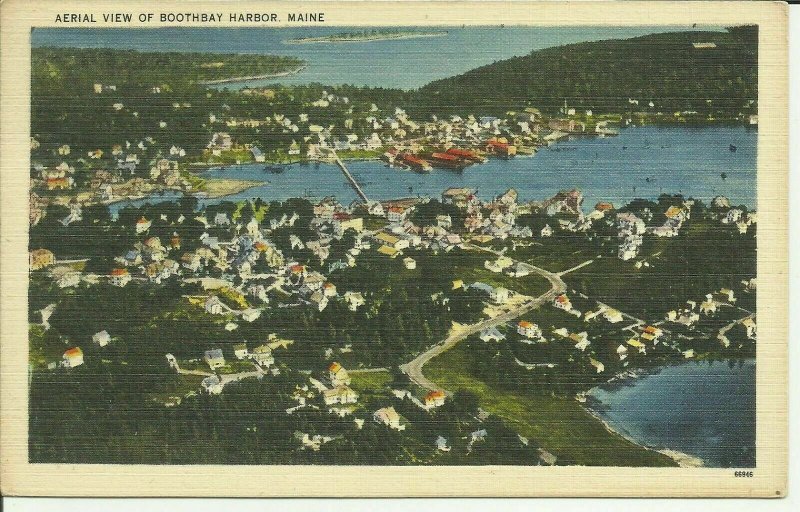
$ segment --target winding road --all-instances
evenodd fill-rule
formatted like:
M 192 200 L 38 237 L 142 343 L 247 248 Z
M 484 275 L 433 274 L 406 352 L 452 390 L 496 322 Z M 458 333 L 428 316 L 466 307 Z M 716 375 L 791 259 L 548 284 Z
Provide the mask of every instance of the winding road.
M 558 295 L 566 291 L 566 286 L 559 274 L 550 272 L 526 263 L 514 261 L 530 271 L 547 279 L 551 285 L 551 290 L 533 299 L 506 313 L 479 323 L 470 325 L 452 334 L 444 340 L 428 349 L 411 361 L 400 366 L 401 370 L 416 384 L 431 391 L 437 390 L 452 394 L 424 376 L 422 372 L 424 365 L 437 356 L 450 349 L 468 337 L 490 327 L 508 322 L 552 300 Z M 500 253 L 487 249 L 475 246 L 470 246 L 477 249 L 494 254 Z

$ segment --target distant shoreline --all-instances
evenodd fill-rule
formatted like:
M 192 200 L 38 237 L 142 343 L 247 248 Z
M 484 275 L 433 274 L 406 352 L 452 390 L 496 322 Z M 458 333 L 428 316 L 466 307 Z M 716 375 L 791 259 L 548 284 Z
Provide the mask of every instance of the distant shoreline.
M 446 30 L 441 32 L 417 33 L 379 34 L 337 38 L 332 36 L 328 36 L 307 38 L 302 38 L 283 40 L 284 44 L 304 44 L 327 43 L 349 43 L 370 42 L 392 40 L 401 40 L 421 38 L 441 37 L 449 34 Z
M 226 83 L 245 82 L 243 81 L 259 80 L 289 76 L 297 74 L 301 72 L 307 68 L 308 65 L 304 64 L 296 68 L 282 72 L 276 73 L 271 73 L 259 75 L 240 77 L 232 77 L 223 79 L 199 81 L 198 84 L 203 85 L 216 85 Z

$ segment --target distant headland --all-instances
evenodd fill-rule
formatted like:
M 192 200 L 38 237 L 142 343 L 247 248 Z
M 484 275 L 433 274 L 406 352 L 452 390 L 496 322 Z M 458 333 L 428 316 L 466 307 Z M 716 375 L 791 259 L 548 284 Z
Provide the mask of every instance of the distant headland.
M 435 37 L 439 37 L 447 35 L 448 31 L 428 31 L 406 30 L 366 30 L 358 32 L 346 32 L 316 37 L 296 38 L 283 41 L 287 44 L 301 44 L 337 42 L 364 42 Z

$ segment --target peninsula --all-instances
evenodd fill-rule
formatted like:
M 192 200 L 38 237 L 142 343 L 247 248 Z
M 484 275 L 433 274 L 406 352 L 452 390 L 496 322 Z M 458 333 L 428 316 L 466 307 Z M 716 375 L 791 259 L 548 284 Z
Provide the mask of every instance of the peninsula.
M 296 44 L 352 42 L 368 42 L 390 40 L 410 39 L 447 36 L 448 32 L 440 30 L 436 31 L 396 30 L 372 30 L 368 31 L 338 33 L 326 36 L 298 38 L 286 40 L 285 44 Z

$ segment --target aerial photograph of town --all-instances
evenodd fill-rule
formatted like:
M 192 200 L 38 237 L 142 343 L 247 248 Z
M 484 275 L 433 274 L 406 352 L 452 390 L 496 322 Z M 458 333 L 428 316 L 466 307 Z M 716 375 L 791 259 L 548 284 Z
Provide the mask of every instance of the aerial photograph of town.
M 758 131 L 758 28 L 754 26 L 458 26 L 431 27 L 149 28 L 35 28 L 31 33 L 30 208 L 28 310 L 29 459 L 30 463 L 291 465 L 587 466 L 753 468 L 756 464 L 756 166 Z

